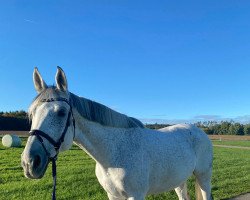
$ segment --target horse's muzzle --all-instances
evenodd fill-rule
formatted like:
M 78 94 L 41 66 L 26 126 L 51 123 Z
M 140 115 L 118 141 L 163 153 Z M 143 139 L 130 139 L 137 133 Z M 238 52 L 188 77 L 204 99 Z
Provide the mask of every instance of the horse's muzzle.
M 27 155 L 24 151 L 21 157 L 21 164 L 23 168 L 25 177 L 33 179 L 39 179 L 43 177 L 46 171 L 49 161 L 49 160 L 47 156 L 40 153 L 30 152 Z

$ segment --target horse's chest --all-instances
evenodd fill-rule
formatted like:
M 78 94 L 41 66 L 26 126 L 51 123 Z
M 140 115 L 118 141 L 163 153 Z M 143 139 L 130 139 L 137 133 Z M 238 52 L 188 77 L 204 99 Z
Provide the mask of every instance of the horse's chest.
M 97 163 L 96 168 L 96 175 L 99 182 L 105 190 L 108 193 L 114 196 L 119 197 L 123 196 L 121 197 L 127 196 L 125 190 L 124 181 L 123 183 L 123 178 L 125 175 L 125 173 L 123 169 L 111 169 L 113 170 L 108 169 L 104 169 L 100 166 Z

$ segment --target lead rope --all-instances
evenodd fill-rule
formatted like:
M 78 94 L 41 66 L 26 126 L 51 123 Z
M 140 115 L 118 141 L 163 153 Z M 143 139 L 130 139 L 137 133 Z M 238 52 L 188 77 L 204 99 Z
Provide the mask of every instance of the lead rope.
M 53 189 L 52 196 L 52 200 L 56 200 L 56 158 L 52 158 L 51 160 L 52 162 L 52 169 L 53 183 Z
M 52 170 L 53 184 L 52 199 L 52 200 L 56 200 L 56 165 L 57 153 L 56 156 L 55 156 L 51 158 L 50 159 L 51 163 L 52 161 Z M 47 150 L 44 145 L 43 140 L 40 135 L 37 135 L 37 137 L 42 145 L 48 157 L 50 157 L 50 156 Z
M 56 166 L 57 154 L 55 157 L 51 158 L 52 166 L 52 170 L 53 184 L 52 199 L 52 200 L 56 200 L 56 188 L 57 178 L 56 174 L 57 176 L 57 171 Z M 71 109 L 73 124 L 73 140 L 75 137 L 75 120 L 73 114 L 72 109 Z

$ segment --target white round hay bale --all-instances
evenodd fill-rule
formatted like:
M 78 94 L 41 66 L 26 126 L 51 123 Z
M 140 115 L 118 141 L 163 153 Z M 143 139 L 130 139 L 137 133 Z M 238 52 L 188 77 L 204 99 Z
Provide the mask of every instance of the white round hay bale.
M 3 146 L 8 147 L 20 147 L 21 145 L 21 139 L 16 135 L 12 135 L 6 134 L 8 135 L 4 135 L 2 139 L 2 142 Z

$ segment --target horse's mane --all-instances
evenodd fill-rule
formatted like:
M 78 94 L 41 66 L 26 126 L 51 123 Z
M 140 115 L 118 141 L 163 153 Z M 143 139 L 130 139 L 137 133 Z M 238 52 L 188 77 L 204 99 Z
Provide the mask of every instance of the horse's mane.
M 115 111 L 101 104 L 85 98 L 76 96 L 72 93 L 70 93 L 70 102 L 71 100 L 73 106 L 78 112 L 81 116 L 91 121 L 93 121 L 101 124 L 107 126 L 125 128 L 139 127 L 143 128 L 144 126 L 140 121 L 136 119 L 125 115 Z
M 105 126 L 124 128 L 128 128 L 139 127 L 144 128 L 144 125 L 139 120 L 125 115 L 115 111 L 101 104 L 88 99 L 82 97 L 78 97 L 78 96 L 72 93 L 68 93 L 70 94 L 70 103 L 72 107 L 76 109 L 79 114 L 84 118 L 91 121 L 96 122 Z M 29 109 L 29 117 L 31 117 L 32 110 L 40 103 L 42 99 L 55 98 L 62 96 L 62 92 L 57 89 L 53 86 L 50 86 L 39 94 L 37 96 L 32 103 Z

